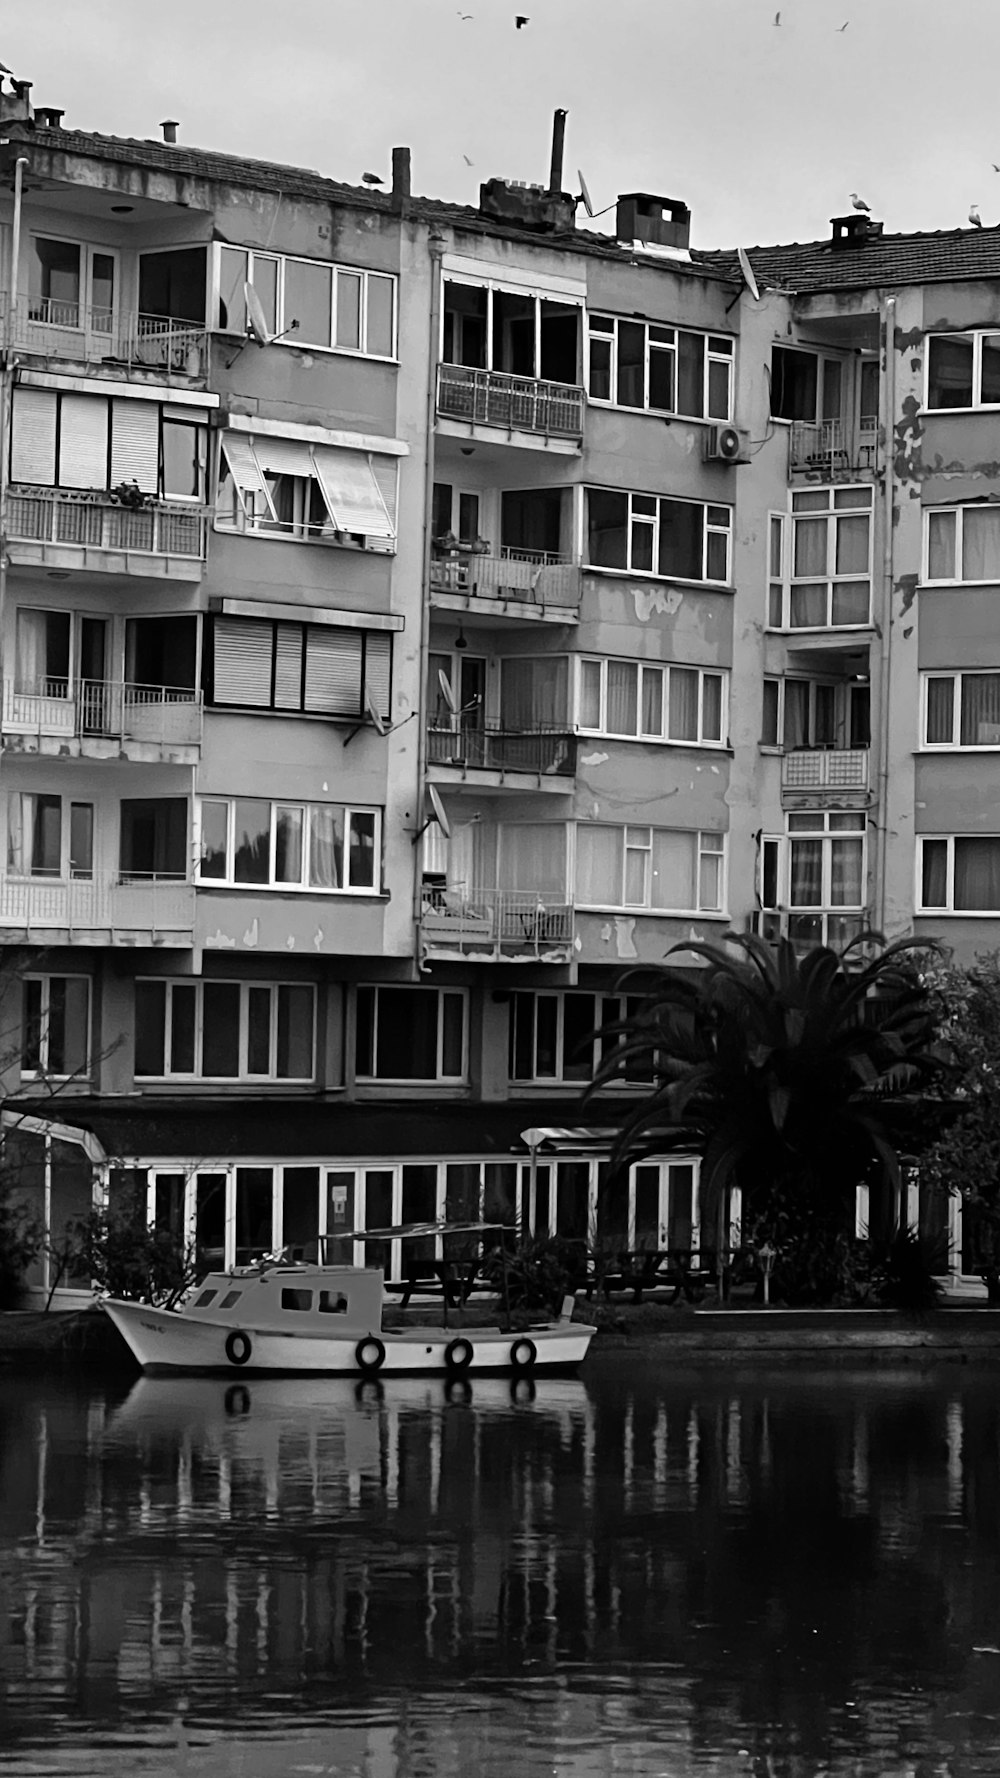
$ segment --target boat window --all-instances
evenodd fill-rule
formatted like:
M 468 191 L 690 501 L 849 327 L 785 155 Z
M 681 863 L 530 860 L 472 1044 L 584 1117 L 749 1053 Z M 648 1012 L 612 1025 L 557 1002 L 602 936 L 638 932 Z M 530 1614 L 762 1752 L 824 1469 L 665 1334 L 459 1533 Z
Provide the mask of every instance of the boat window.
M 222 1300 L 219 1305 L 220 1310 L 226 1310 L 231 1308 L 239 1301 L 242 1294 L 242 1290 L 235 1290 L 229 1292 Z
M 281 1306 L 283 1310 L 302 1311 L 309 1311 L 312 1307 L 312 1294 L 310 1290 L 286 1287 L 281 1290 Z
M 343 1293 L 321 1290 L 319 1298 L 319 1311 L 323 1313 L 346 1314 L 348 1307 L 347 1297 Z
M 205 1307 L 215 1300 L 217 1293 L 215 1289 L 206 1289 L 201 1292 L 197 1298 L 194 1306 L 197 1308 Z

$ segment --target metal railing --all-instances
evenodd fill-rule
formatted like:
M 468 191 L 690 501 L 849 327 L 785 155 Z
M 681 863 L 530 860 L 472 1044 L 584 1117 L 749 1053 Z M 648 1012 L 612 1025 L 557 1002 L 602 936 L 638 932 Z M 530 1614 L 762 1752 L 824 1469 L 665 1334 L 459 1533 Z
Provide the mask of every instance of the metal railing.
M 69 934 L 97 932 L 193 937 L 195 894 L 194 886 L 180 878 L 103 872 L 63 879 L 39 875 L 17 876 L 8 871 L 0 876 L 0 928 L 25 933 L 51 931 Z
M 2 721 L 4 733 L 39 737 L 108 738 L 180 745 L 199 745 L 202 734 L 202 694 L 195 689 L 87 679 L 74 683 L 64 678 L 46 678 L 27 688 L 7 679 L 3 685 Z
M 430 578 L 432 592 L 465 594 L 494 601 L 514 601 L 542 606 L 579 607 L 581 593 L 581 569 L 557 554 L 501 548 L 498 554 L 479 553 L 459 546 L 454 549 L 442 549 L 432 558 Z
M 530 956 L 541 962 L 565 962 L 571 958 L 575 929 L 575 907 L 563 897 L 533 892 L 424 885 L 422 893 L 421 937 L 425 952 L 461 952 L 489 960 Z
M 585 394 L 584 388 L 498 371 L 443 364 L 438 368 L 437 411 L 440 416 L 515 430 L 581 439 L 584 431 Z
M 462 725 L 450 726 L 431 724 L 427 730 L 428 764 L 504 772 L 508 771 L 572 777 L 576 768 L 576 736 L 563 729 L 547 729 L 541 725 L 530 731 Z
M 789 451 L 789 462 L 791 469 L 838 476 L 877 468 L 877 424 L 865 416 L 858 427 L 839 418 L 815 422 L 791 421 Z
M 204 507 L 154 500 L 138 509 L 116 503 L 106 494 L 11 485 L 8 495 L 8 540 L 72 546 L 138 554 L 204 559 L 206 549 L 207 515 Z
M 13 349 L 64 359 L 113 364 L 129 369 L 152 370 L 190 382 L 205 381 L 209 370 L 209 333 L 203 322 L 144 313 L 119 314 L 112 308 L 20 293 L 16 325 L 12 321 L 11 296 L 5 291 L 0 297 L 6 344 Z
M 844 789 L 867 789 L 869 781 L 869 748 L 795 749 L 782 757 L 781 788 L 792 790 L 828 789 L 832 791 Z

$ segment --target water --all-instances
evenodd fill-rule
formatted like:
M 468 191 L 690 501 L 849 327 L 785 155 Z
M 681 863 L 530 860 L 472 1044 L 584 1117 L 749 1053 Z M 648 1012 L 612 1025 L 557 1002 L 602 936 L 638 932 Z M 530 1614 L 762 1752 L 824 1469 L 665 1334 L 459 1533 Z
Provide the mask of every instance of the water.
M 509 1384 L 384 1384 L 140 1380 L 131 1388 L 0 1381 L 0 1773 L 21 1775 L 218 1778 L 542 1778 L 542 1774 L 688 1778 L 963 1778 L 1000 1772 L 1000 1373 L 942 1368 L 772 1373 L 676 1372 L 666 1355 L 592 1354 L 581 1380 Z

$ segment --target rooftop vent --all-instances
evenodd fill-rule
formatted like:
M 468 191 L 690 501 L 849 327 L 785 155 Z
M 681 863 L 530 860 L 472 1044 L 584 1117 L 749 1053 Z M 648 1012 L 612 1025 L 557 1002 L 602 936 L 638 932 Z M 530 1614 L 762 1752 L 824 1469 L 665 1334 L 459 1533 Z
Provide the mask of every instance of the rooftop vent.
M 160 125 L 163 132 L 163 139 L 166 144 L 176 144 L 177 140 L 177 136 L 178 124 L 177 120 L 163 120 Z
M 0 90 L 0 124 L 18 121 L 29 121 L 32 115 L 29 96 L 32 82 L 20 81 L 11 79 L 12 91 L 8 94 Z
M 493 179 L 482 184 L 480 190 L 480 209 L 482 214 L 539 232 L 566 232 L 574 229 L 577 199 L 561 190 L 566 117 L 566 110 L 559 109 L 554 112 L 549 184 L 547 188 L 537 184 Z
M 34 119 L 36 126 L 46 129 L 57 129 L 61 128 L 64 110 L 48 107 L 35 106 Z
M 882 236 L 883 222 L 874 220 L 865 213 L 853 212 L 849 215 L 831 219 L 831 246 L 836 251 L 840 251 L 863 248 L 870 237 Z
M 617 203 L 616 234 L 618 242 L 687 251 L 690 239 L 691 211 L 681 200 L 644 193 L 620 194 Z

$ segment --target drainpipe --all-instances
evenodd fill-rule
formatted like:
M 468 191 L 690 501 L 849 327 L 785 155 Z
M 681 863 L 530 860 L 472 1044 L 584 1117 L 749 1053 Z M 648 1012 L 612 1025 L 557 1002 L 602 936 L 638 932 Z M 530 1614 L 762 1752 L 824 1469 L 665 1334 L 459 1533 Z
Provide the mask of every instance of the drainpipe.
M 434 228 L 428 238 L 431 278 L 425 432 L 426 443 L 422 567 L 420 644 L 419 653 L 417 784 L 418 807 L 415 813 L 420 827 L 425 783 L 427 745 L 426 730 L 428 712 L 425 706 L 429 651 L 430 617 L 430 576 L 432 556 L 433 499 L 435 460 L 436 383 L 440 352 L 442 261 L 445 238 Z M 422 888 L 418 842 L 415 848 L 415 919 L 418 925 L 422 914 Z
M 18 334 L 18 282 L 23 190 L 23 169 L 29 163 L 26 156 L 18 156 L 15 163 L 14 200 L 10 292 L 7 334 L 0 373 L 0 658 L 3 653 L 3 642 L 6 611 L 7 558 L 7 492 L 13 373 L 16 364 L 15 351 Z M 0 678 L 0 696 L 2 696 L 2 678 Z
M 885 428 L 883 572 L 883 602 L 879 689 L 879 747 L 877 840 L 876 928 L 884 932 L 888 907 L 886 876 L 888 853 L 888 828 L 890 657 L 893 628 L 894 548 L 894 505 L 895 483 L 894 456 L 896 296 L 888 296 L 885 301 Z

